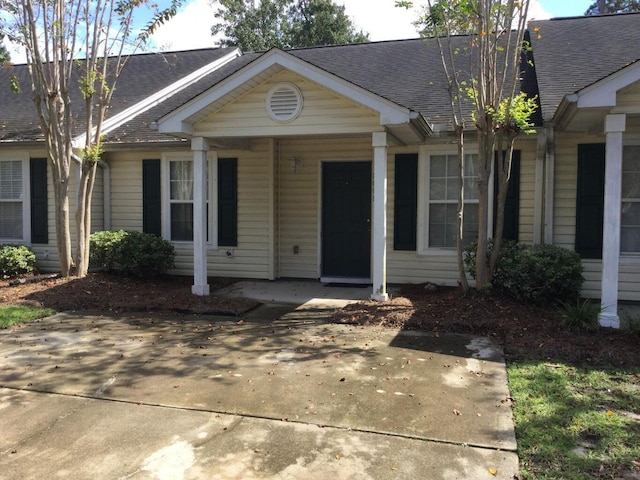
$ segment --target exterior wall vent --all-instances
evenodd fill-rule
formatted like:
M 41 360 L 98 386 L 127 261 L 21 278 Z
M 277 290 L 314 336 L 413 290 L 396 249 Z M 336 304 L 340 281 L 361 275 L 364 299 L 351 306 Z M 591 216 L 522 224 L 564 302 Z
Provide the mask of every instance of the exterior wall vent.
M 301 91 L 294 84 L 286 82 L 281 82 L 271 88 L 267 95 L 266 102 L 266 109 L 271 119 L 281 123 L 289 122 L 297 118 L 302 109 L 303 103 L 303 99 Z

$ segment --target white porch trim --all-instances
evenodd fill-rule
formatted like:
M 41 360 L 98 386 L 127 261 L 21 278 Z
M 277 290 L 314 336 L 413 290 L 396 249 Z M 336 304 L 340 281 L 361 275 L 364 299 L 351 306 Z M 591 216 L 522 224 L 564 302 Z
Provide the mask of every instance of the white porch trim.
M 372 137 L 372 144 L 374 152 L 373 159 L 373 209 L 372 256 L 372 272 L 373 290 L 371 300 L 386 301 L 389 297 L 386 288 L 386 238 L 387 220 L 386 216 L 387 198 L 387 134 L 383 132 L 373 132 Z
M 605 123 L 606 143 L 605 166 L 605 188 L 603 234 L 603 246 L 601 292 L 601 312 L 599 316 L 600 326 L 620 328 L 620 320 L 617 312 L 621 222 L 621 193 L 623 146 L 622 137 L 626 127 L 626 115 L 622 114 L 606 115 Z
M 206 243 L 207 235 L 206 206 L 207 194 L 206 190 L 207 182 L 207 158 L 209 146 L 205 138 L 199 137 L 194 137 L 191 142 L 191 148 L 193 152 L 194 169 L 193 170 L 194 180 L 193 197 L 193 237 L 194 275 L 194 282 L 192 288 L 192 294 L 203 296 L 209 295 L 210 289 L 207 280 L 207 247 Z

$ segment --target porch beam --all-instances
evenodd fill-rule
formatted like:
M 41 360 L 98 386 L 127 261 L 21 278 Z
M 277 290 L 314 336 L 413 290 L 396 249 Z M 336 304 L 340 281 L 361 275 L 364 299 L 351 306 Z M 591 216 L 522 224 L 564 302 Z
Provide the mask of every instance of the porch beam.
M 207 280 L 207 254 L 206 239 L 207 227 L 206 216 L 207 154 L 209 147 L 207 141 L 202 137 L 193 137 L 191 144 L 193 155 L 193 236 L 194 282 L 192 286 L 192 293 L 201 296 L 209 295 L 210 289 Z
M 600 326 L 620 328 L 620 320 L 617 312 L 621 222 L 621 186 L 622 180 L 623 136 L 626 126 L 626 116 L 622 114 L 606 115 L 605 124 L 606 141 L 605 160 L 604 215 L 603 232 L 603 246 L 601 292 L 601 312 L 599 316 Z
M 386 290 L 386 237 L 387 221 L 386 217 L 387 197 L 387 132 L 374 132 L 372 136 L 373 156 L 373 213 L 372 250 L 372 271 L 373 291 L 370 299 L 378 301 L 386 301 L 389 297 Z

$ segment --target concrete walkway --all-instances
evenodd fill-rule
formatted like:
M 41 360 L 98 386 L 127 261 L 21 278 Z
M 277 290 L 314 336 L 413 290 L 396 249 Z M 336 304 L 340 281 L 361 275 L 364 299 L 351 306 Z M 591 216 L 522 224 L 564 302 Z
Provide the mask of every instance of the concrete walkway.
M 485 338 L 446 336 L 327 324 L 319 311 L 267 304 L 239 320 L 222 317 L 98 316 L 63 314 L 0 333 L 0 479 L 66 478 L 73 479 L 482 479 L 512 479 L 519 467 L 505 369 L 500 352 Z

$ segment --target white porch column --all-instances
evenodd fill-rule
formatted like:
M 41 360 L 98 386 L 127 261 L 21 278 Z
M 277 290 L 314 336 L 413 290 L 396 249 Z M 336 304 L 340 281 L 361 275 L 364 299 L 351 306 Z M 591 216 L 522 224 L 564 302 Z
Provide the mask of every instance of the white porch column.
M 601 312 L 599 316 L 600 326 L 620 328 L 620 321 L 617 311 L 621 221 L 621 189 L 623 148 L 622 139 L 627 117 L 623 114 L 612 114 L 606 116 L 605 125 L 606 140 L 604 204 L 603 241 L 602 276 L 601 283 Z
M 385 132 L 374 132 L 372 136 L 372 144 L 374 152 L 373 159 L 373 207 L 372 218 L 373 222 L 372 243 L 372 272 L 373 290 L 371 300 L 384 301 L 389 299 L 386 289 L 386 228 L 387 184 L 387 136 Z
M 194 181 L 193 194 L 193 232 L 194 282 L 192 288 L 192 293 L 199 296 L 209 295 L 210 291 L 207 281 L 207 258 L 206 235 L 207 224 L 206 219 L 206 210 L 207 160 L 208 144 L 205 138 L 199 137 L 193 137 L 191 144 L 191 148 L 193 152 L 193 177 Z

